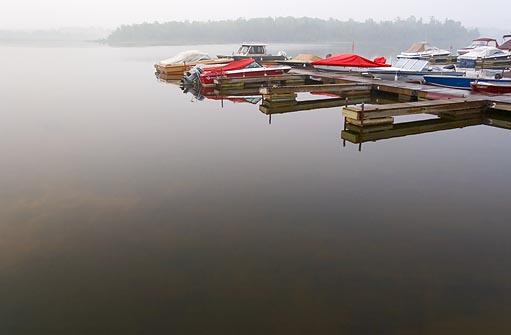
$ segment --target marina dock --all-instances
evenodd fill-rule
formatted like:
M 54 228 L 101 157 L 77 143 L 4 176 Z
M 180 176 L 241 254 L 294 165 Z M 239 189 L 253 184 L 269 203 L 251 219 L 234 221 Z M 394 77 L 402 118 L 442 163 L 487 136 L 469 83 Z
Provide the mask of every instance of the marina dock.
M 511 94 L 491 95 L 478 93 L 468 90 L 456 89 L 399 81 L 392 81 L 376 79 L 356 73 L 341 73 L 321 71 L 309 68 L 295 68 L 283 75 L 235 78 L 216 78 L 208 96 L 220 100 L 223 96 L 227 97 L 260 96 L 259 112 L 269 116 L 270 124 L 272 115 L 340 107 L 344 118 L 344 128 L 341 132 L 341 140 L 359 144 L 364 142 L 480 125 L 485 125 L 507 129 L 511 129 Z M 434 119 L 396 123 L 396 117 L 423 114 L 434 116 Z M 301 93 L 308 93 L 319 98 L 300 101 Z
M 306 75 L 305 82 L 314 82 L 313 84 L 297 85 L 272 85 L 260 88 L 259 92 L 264 98 L 263 103 L 273 94 L 294 94 L 304 92 L 316 92 L 333 93 L 339 96 L 338 104 L 343 107 L 343 114 L 347 123 L 359 126 L 373 126 L 377 124 L 393 124 L 394 117 L 417 114 L 431 114 L 452 119 L 464 117 L 468 115 L 480 115 L 487 111 L 497 110 L 511 112 L 511 95 L 484 95 L 465 90 L 445 88 L 435 86 L 410 83 L 398 81 L 385 81 L 362 76 L 301 69 L 292 69 L 293 74 Z M 397 102 L 381 104 L 370 103 L 370 96 L 380 95 Z M 271 109 L 263 107 L 261 109 L 267 112 Z M 339 103 L 345 97 L 345 104 Z M 277 112 L 281 112 L 278 108 L 274 108 Z M 318 105 L 324 102 L 318 101 Z

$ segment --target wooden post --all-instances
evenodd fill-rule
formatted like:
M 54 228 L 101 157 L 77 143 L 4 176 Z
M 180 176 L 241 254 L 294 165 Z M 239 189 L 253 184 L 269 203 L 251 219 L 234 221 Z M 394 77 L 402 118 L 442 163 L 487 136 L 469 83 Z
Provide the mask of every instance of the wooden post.
M 362 103 L 361 108 L 361 112 L 360 114 L 361 118 L 360 122 L 361 120 L 361 127 L 363 127 L 364 123 L 364 115 L 365 103 Z

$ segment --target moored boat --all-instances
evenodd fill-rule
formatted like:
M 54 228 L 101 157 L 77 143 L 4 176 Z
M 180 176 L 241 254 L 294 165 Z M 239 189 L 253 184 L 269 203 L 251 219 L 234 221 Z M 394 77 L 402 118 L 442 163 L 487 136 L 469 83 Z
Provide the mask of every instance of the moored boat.
M 276 63 L 286 65 L 288 65 L 292 67 L 310 67 L 312 62 L 321 59 L 321 57 L 311 54 L 298 54 L 298 55 L 290 59 L 278 61 L 276 61 Z
M 424 75 L 439 75 L 460 76 L 464 76 L 466 72 L 460 72 L 456 71 L 454 66 L 446 66 L 442 67 L 438 66 L 431 66 L 430 62 L 422 59 L 408 58 L 400 58 L 392 67 L 384 67 L 370 68 L 367 72 L 374 77 L 385 80 L 397 80 L 409 82 L 424 82 Z
M 503 36 L 503 43 L 497 48 L 504 50 L 511 51 L 511 34 L 508 34 Z
M 475 75 L 461 76 L 463 77 L 440 75 L 424 75 L 425 82 L 432 85 L 451 88 L 470 90 L 471 88 L 471 82 L 478 80 L 486 82 L 511 83 L 511 79 L 495 79 L 495 75 L 493 78 L 487 76 L 481 75 L 479 77 Z
M 174 56 L 165 60 L 163 60 L 155 64 L 155 68 L 158 73 L 169 76 L 182 76 L 184 72 L 188 71 L 194 66 L 201 64 L 209 65 L 218 64 L 225 64 L 233 60 L 229 58 L 212 58 L 206 53 L 196 50 L 190 50 L 188 51 L 181 52 Z
M 511 59 L 511 52 L 494 47 L 488 46 L 483 46 L 474 49 L 462 55 L 457 57 L 458 67 L 463 68 L 475 68 L 478 61 L 501 60 Z
M 438 48 L 439 47 L 432 46 L 427 42 L 416 42 L 406 50 L 397 55 L 397 58 L 404 58 L 427 59 L 433 57 L 441 57 L 450 55 L 450 51 Z
M 491 38 L 477 38 L 472 41 L 468 46 L 457 50 L 459 56 L 467 53 L 471 51 L 476 48 L 485 46 L 496 47 L 494 48 L 500 47 L 498 43 L 495 39 Z
M 236 60 L 251 58 L 259 62 L 263 62 L 264 63 L 269 62 L 273 62 L 281 60 L 286 60 L 288 55 L 283 51 L 279 51 L 278 55 L 273 55 L 267 52 L 267 45 L 259 43 L 243 43 L 237 51 L 231 55 L 217 55 L 218 58 L 232 58 Z
M 250 57 L 245 59 L 238 60 L 222 66 L 198 68 L 186 78 L 183 79 L 184 84 L 193 82 L 198 78 L 202 86 L 209 86 L 214 85 L 215 78 L 223 77 L 232 78 L 254 77 L 261 76 L 268 76 L 279 75 L 287 73 L 292 67 L 283 65 L 273 66 L 263 66 Z
M 342 72 L 359 72 L 357 73 L 366 72 L 369 68 L 384 67 L 390 67 L 392 64 L 386 64 L 386 60 L 385 57 L 381 57 L 377 58 L 372 61 L 361 56 L 354 54 L 337 54 L 327 58 L 314 61 L 311 63 L 313 67 L 320 70 Z
M 472 90 L 477 92 L 497 94 L 502 94 L 511 93 L 511 81 L 505 80 L 501 80 L 497 81 L 473 81 L 470 83 Z

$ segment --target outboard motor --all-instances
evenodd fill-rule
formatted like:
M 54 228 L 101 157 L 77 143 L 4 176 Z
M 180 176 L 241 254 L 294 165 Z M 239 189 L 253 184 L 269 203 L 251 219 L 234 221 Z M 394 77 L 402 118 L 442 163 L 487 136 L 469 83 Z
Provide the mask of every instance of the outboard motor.
M 187 86 L 196 85 L 194 84 L 200 83 L 200 75 L 203 71 L 203 69 L 199 66 L 195 66 L 197 67 L 192 68 L 183 78 L 181 81 L 181 85 L 183 86 Z
M 285 51 L 281 50 L 282 51 L 278 51 L 277 55 L 280 56 L 285 57 L 283 58 L 287 60 L 290 59 Z

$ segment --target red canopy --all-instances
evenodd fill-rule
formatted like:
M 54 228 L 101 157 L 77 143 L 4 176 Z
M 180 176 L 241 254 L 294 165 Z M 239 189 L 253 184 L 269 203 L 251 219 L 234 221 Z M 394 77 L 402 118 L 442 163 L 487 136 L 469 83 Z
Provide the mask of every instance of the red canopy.
M 213 75 L 225 72 L 227 71 L 236 70 L 242 69 L 251 64 L 255 61 L 255 60 L 251 58 L 247 58 L 245 59 L 237 60 L 222 66 L 216 67 L 204 68 L 204 73 L 207 73 L 207 75 Z
M 386 60 L 384 57 L 376 58 L 374 62 L 370 60 L 355 54 L 337 54 L 325 59 L 317 60 L 312 62 L 313 65 L 331 65 L 335 66 L 358 67 L 385 67 L 392 66 L 389 64 L 385 64 Z

